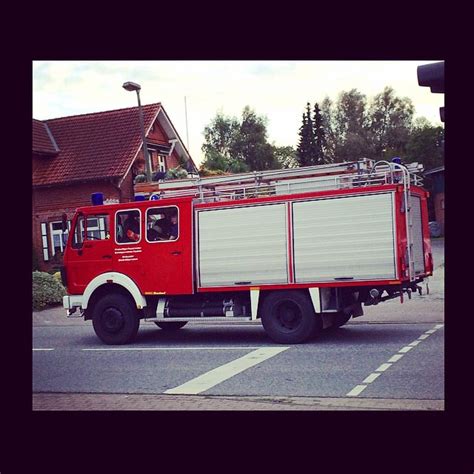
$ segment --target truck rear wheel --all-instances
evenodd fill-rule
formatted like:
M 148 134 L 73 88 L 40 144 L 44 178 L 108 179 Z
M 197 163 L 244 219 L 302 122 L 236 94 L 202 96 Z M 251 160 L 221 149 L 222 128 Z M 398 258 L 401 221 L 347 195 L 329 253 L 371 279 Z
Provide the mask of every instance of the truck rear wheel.
M 93 327 L 97 336 L 106 344 L 114 345 L 125 344 L 132 341 L 135 337 L 138 331 L 139 325 L 139 317 L 134 302 L 129 298 L 121 294 L 108 294 L 101 298 L 94 306 L 92 319 Z
M 155 322 L 155 324 L 163 330 L 170 331 L 178 330 L 187 324 L 187 321 L 181 321 L 183 322 L 173 321 L 175 322 L 170 321 L 172 322 Z
M 320 317 L 315 313 L 310 299 L 305 293 L 297 291 L 282 291 L 280 292 L 274 292 L 268 295 L 263 302 L 261 309 L 262 313 L 262 323 L 265 330 L 271 339 L 278 343 L 289 344 L 299 343 L 303 342 L 320 331 L 322 327 L 322 322 Z

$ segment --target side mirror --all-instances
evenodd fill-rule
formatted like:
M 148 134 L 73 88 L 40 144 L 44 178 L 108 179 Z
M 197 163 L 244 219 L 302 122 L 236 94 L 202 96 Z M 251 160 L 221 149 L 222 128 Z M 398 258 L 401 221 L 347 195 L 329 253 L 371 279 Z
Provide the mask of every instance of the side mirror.
M 68 230 L 67 221 L 67 216 L 64 212 L 62 215 L 62 231 L 63 233 L 67 231 Z
M 79 234 L 80 219 L 84 217 L 82 212 L 78 212 L 75 217 L 73 221 L 73 226 L 72 231 L 74 235 L 71 238 L 71 244 L 72 248 L 76 249 L 82 252 L 80 249 L 82 249 L 83 243 L 83 234 L 81 237 Z M 80 242 L 77 242 L 77 239 L 80 239 Z M 85 232 L 85 228 L 84 227 L 83 232 Z

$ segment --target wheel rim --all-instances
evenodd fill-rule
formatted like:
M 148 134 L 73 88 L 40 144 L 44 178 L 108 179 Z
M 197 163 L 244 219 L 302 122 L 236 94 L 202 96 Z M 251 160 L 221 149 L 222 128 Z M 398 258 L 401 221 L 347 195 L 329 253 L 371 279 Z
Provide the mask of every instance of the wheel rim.
M 104 330 L 109 333 L 117 333 L 124 326 L 125 322 L 124 316 L 121 311 L 113 307 L 105 309 L 101 316 L 101 324 Z
M 299 328 L 301 324 L 302 320 L 302 312 L 300 308 L 297 304 L 292 301 L 281 301 L 278 305 L 275 312 L 277 321 L 280 329 L 286 332 L 291 332 Z

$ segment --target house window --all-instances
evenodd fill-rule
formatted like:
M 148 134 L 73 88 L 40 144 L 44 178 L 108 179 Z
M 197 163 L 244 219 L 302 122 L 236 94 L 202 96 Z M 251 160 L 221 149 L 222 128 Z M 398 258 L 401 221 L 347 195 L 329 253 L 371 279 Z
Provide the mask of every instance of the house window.
M 166 156 L 164 155 L 159 155 L 158 171 L 163 172 L 167 171 L 166 170 Z
M 68 221 L 68 228 L 64 233 L 62 230 L 62 221 L 57 221 L 55 222 L 50 222 L 50 232 L 52 255 L 54 256 L 58 252 L 63 253 L 66 245 L 70 227 L 70 221 Z

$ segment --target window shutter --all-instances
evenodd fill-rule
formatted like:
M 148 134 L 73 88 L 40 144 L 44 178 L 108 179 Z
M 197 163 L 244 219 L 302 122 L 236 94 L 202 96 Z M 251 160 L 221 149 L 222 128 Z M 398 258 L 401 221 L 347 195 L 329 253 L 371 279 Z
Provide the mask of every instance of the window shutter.
M 44 261 L 49 261 L 49 253 L 47 235 L 47 227 L 46 223 L 41 223 L 41 234 L 42 238 L 43 256 Z

